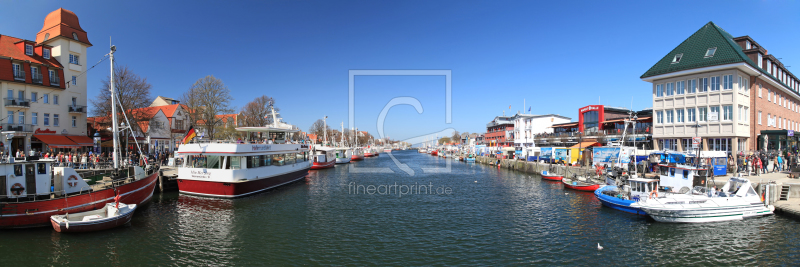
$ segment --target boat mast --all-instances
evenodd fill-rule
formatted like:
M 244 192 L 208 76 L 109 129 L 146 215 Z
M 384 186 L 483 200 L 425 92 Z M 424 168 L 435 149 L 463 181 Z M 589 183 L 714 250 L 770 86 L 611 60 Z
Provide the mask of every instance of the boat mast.
M 114 54 L 116 47 L 112 45 L 110 48 L 111 52 L 109 53 L 110 61 L 110 67 L 111 71 L 110 80 L 111 103 L 112 109 L 112 122 L 113 144 L 113 165 L 114 169 L 119 169 L 119 157 L 118 153 L 119 149 L 119 140 L 118 133 L 119 131 L 117 122 L 116 99 L 116 94 L 114 86 Z
M 340 142 L 343 147 L 345 146 L 344 141 L 344 131 L 343 122 L 341 122 L 342 131 L 341 134 Z
M 323 147 L 327 142 L 327 126 L 326 122 L 327 116 L 325 116 L 323 120 L 324 121 L 323 134 L 324 134 Z

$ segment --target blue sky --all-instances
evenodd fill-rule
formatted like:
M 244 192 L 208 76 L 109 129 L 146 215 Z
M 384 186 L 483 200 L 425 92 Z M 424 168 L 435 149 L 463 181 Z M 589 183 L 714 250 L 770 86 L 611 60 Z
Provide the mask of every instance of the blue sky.
M 712 20 L 734 36 L 749 35 L 788 65 L 800 67 L 800 52 L 797 48 L 800 4 L 796 1 L 575 1 L 243 1 L 186 2 L 160 1 L 0 1 L 0 34 L 33 40 L 48 13 L 60 7 L 75 11 L 94 46 L 88 49 L 87 61 L 92 65 L 108 52 L 109 36 L 118 48 L 116 55 L 118 64 L 127 65 L 153 85 L 153 97 L 160 95 L 178 97 L 197 80 L 209 74 L 224 80 L 234 96 L 233 107 L 240 108 L 257 96 L 267 95 L 275 98 L 285 120 L 307 130 L 316 119 L 329 115 L 329 123 L 337 127 L 348 115 L 348 69 L 452 69 L 453 124 L 444 124 L 444 77 L 356 77 L 356 126 L 376 134 L 378 114 L 393 97 L 409 96 L 418 98 L 426 111 L 420 115 L 410 106 L 394 107 L 386 118 L 385 132 L 394 139 L 403 139 L 452 127 L 460 131 L 484 132 L 486 123 L 496 116 L 529 109 L 522 104 L 524 98 L 534 114 L 558 114 L 576 119 L 578 107 L 600 103 L 606 105 L 643 109 L 651 106 L 650 85 L 638 78 L 653 64 L 706 23 Z M 94 98 L 108 73 L 107 62 L 88 72 L 88 98 Z

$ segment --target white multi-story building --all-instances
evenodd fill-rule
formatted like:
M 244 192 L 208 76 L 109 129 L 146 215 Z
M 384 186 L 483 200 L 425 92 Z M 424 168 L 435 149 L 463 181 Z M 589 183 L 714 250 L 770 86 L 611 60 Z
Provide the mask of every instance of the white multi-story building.
M 534 135 L 542 133 L 553 133 L 553 124 L 567 123 L 571 121 L 571 118 L 553 114 L 543 115 L 521 114 L 518 113 L 510 118 L 514 123 L 514 143 L 515 147 L 529 147 L 534 146 Z
M 87 93 L 86 74 L 81 75 L 86 69 L 86 49 L 92 46 L 88 39 L 87 34 L 80 26 L 77 16 L 71 11 L 60 8 L 46 16 L 42 30 L 36 36 L 36 42 L 8 36 L 0 35 L 0 90 L 4 93 L 3 104 L 2 135 L 0 139 L 4 145 L 4 150 L 27 152 L 31 149 L 39 150 L 72 149 L 92 146 L 92 139 L 88 137 L 86 119 L 87 105 Z

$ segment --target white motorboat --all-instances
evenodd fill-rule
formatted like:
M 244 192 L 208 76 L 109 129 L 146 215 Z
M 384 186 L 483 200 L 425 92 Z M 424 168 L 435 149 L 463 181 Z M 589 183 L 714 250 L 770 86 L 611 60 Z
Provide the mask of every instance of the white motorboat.
M 774 206 L 763 203 L 760 196 L 756 193 L 748 179 L 733 176 L 723 187 L 721 191 L 717 192 L 713 190 L 708 191 L 706 187 L 696 186 L 684 194 L 671 194 L 667 196 L 648 198 L 632 204 L 631 207 L 639 208 L 644 211 L 655 220 L 661 222 L 686 223 L 714 222 L 736 220 L 752 217 L 769 215 L 773 214 Z

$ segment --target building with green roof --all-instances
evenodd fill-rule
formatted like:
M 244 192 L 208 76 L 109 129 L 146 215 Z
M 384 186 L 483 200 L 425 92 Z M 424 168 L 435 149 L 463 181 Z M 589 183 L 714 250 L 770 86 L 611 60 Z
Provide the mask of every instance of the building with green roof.
M 702 137 L 701 150 L 714 151 L 726 151 L 732 153 L 762 149 L 783 149 L 797 144 L 790 138 L 763 138 L 762 131 L 779 130 L 797 130 L 800 119 L 800 106 L 799 79 L 786 69 L 780 61 L 749 36 L 735 37 L 712 22 L 708 22 L 657 62 L 639 78 L 652 84 L 653 106 L 653 145 L 656 150 L 691 150 L 691 138 L 697 136 Z

